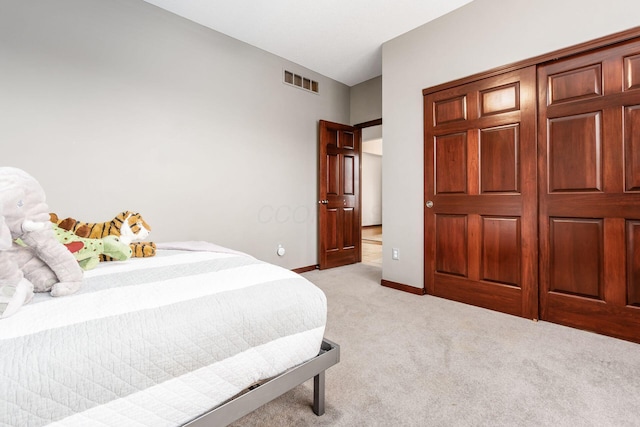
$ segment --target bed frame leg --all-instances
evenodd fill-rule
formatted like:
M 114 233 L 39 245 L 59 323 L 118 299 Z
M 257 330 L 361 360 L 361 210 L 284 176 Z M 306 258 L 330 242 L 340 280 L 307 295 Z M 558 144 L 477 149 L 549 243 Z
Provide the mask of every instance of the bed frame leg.
M 323 371 L 314 376 L 314 395 L 313 410 L 316 415 L 319 416 L 323 415 L 325 411 L 325 372 Z

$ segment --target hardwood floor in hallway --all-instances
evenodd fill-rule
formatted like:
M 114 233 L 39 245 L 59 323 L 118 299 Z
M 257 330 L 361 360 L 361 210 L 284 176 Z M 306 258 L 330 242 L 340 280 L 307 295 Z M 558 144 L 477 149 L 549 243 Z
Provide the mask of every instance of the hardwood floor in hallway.
M 369 226 L 362 228 L 362 263 L 364 264 L 377 266 L 381 268 L 382 266 L 382 226 Z

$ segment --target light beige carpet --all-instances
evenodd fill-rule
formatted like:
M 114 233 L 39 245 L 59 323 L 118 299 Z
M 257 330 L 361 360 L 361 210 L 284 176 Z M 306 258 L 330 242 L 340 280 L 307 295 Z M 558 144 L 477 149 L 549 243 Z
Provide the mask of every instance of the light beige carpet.
M 306 277 L 323 289 L 328 298 L 328 323 L 325 336 L 341 345 L 341 362 L 326 372 L 326 414 L 318 418 L 311 410 L 313 380 L 309 381 L 236 422 L 234 426 L 602 426 L 640 426 L 640 345 L 544 322 L 537 322 L 429 296 L 417 296 L 380 286 L 381 270 L 373 266 L 358 264 L 334 269 L 304 273 Z

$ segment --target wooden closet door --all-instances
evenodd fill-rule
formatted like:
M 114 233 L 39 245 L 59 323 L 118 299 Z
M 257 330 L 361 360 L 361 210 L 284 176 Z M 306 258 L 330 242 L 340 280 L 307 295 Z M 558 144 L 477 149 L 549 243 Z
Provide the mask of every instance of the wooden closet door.
M 640 41 L 623 44 L 541 66 L 538 71 L 539 95 L 540 291 L 541 319 L 640 342 Z
M 518 70 L 429 94 L 424 96 L 425 137 L 425 288 L 429 294 L 529 318 L 538 318 L 537 260 L 536 133 L 536 76 L 535 66 Z

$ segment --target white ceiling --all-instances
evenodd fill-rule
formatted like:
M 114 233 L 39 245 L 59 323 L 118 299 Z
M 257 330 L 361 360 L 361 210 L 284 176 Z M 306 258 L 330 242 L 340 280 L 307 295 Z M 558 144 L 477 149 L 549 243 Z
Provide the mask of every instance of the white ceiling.
M 144 0 L 171 12 L 289 60 L 347 85 L 352 86 L 382 74 L 382 44 L 425 23 L 468 3 L 473 0 Z

